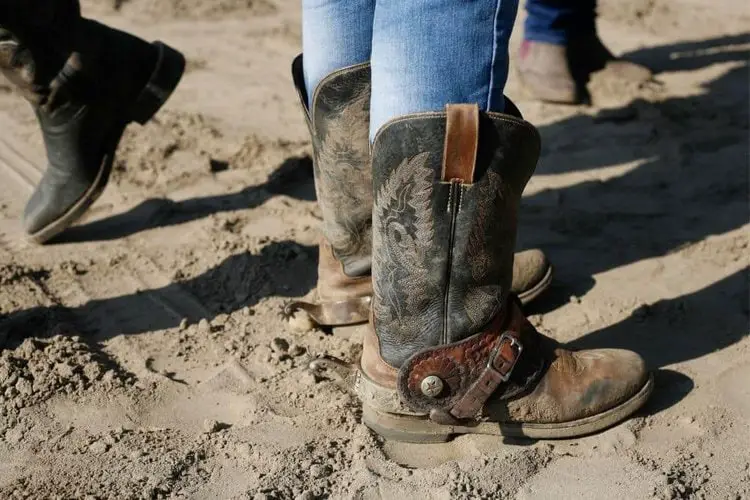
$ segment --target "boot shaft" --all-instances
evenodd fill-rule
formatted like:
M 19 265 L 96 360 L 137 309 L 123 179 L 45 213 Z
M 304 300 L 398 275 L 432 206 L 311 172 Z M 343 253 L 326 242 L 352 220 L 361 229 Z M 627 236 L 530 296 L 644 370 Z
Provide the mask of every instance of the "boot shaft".
M 307 106 L 308 94 L 305 88 L 302 69 L 303 61 L 300 55 L 293 64 L 293 73 L 312 138 L 315 181 L 318 202 L 323 216 L 323 233 L 347 276 L 354 278 L 369 275 L 371 266 L 372 180 L 369 141 L 370 77 L 370 66 L 366 63 L 336 71 L 321 81 L 312 95 L 311 106 Z
M 0 5 L 0 69 L 28 98 L 35 100 L 36 94 L 43 91 L 60 71 L 74 49 L 80 26 L 80 9 L 78 0 L 1 0 Z
M 446 113 L 427 113 L 407 116 L 388 123 L 376 138 L 373 147 L 373 180 L 375 195 L 373 222 L 373 316 L 382 356 L 391 366 L 398 367 L 414 353 L 426 348 L 460 341 L 478 332 L 500 312 L 510 291 L 518 207 L 523 190 L 535 168 L 539 154 L 540 140 L 536 129 L 519 117 L 494 113 L 480 113 L 476 106 L 448 106 Z
M 0 18 L 0 70 L 36 108 L 42 108 L 43 113 L 53 111 L 67 103 L 95 103 L 102 99 L 132 100 L 148 80 L 157 63 L 158 51 L 150 44 L 134 36 L 81 17 L 78 0 L 52 1 L 36 0 L 24 3 L 10 14 Z

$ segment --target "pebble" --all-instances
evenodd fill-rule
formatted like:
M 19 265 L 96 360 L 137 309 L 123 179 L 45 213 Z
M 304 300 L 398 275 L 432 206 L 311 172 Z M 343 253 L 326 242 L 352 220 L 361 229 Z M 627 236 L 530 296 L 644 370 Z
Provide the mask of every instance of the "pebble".
M 189 325 L 188 319 L 183 317 L 179 324 L 179 330 L 182 331 L 183 331 L 187 329 Z
M 315 464 L 310 467 L 310 475 L 315 479 L 319 479 L 327 477 L 331 475 L 333 471 L 329 465 L 325 465 Z
M 206 333 L 210 331 L 210 325 L 207 319 L 204 318 L 200 320 L 198 324 L 198 328 L 200 332 Z
M 206 433 L 213 433 L 217 432 L 222 429 L 222 425 L 217 420 L 211 419 L 206 419 L 203 423 L 203 428 Z
M 292 329 L 299 332 L 307 332 L 315 328 L 315 324 L 311 318 L 303 311 L 299 311 L 289 318 L 288 321 L 289 324 Z
M 252 448 L 250 444 L 245 443 L 241 443 L 236 446 L 236 451 L 237 455 L 245 459 L 250 459 L 252 456 Z
M 110 447 L 103 441 L 96 441 L 89 446 L 88 450 L 92 453 L 99 455 L 107 452 Z

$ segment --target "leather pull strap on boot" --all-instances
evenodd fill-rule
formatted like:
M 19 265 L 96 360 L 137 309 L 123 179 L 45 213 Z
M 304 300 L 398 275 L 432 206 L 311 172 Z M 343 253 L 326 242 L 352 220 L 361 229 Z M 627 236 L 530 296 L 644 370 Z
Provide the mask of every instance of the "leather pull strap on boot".
M 77 1 L 40 0 L 20 3 L 0 17 L 0 70 L 33 105 L 41 127 L 49 164 L 24 211 L 24 226 L 31 240 L 42 243 L 54 237 L 76 221 L 101 194 L 107 183 L 118 144 L 126 126 L 131 122 L 146 123 L 163 105 L 176 87 L 184 71 L 185 61 L 180 53 L 159 42 L 150 44 L 128 34 L 82 18 Z
M 460 433 L 483 433 L 548 438 L 570 437 L 597 431 L 626 417 L 643 404 L 653 386 L 641 358 L 631 352 L 603 350 L 572 353 L 559 348 L 555 342 L 539 334 L 525 318 L 516 297 L 510 292 L 518 208 L 523 190 L 535 168 L 541 143 L 535 128 L 518 116 L 480 112 L 475 105 L 449 105 L 446 112 L 410 115 L 392 121 L 382 128 L 373 145 L 373 180 L 376 195 L 373 223 L 373 276 L 374 290 L 371 333 L 365 340 L 357 389 L 363 403 L 363 423 L 387 438 L 418 442 L 442 441 Z
M 328 75 L 315 90 L 308 110 L 308 96 L 303 77 L 303 60 L 300 56 L 294 61 L 292 71 L 312 140 L 316 194 L 323 218 L 323 239 L 320 245 L 317 291 L 313 302 L 293 302 L 286 307 L 287 314 L 292 314 L 297 310 L 304 310 L 318 325 L 335 326 L 367 322 L 372 292 L 371 269 L 372 182 L 369 143 L 370 67 L 368 63 L 345 68 Z

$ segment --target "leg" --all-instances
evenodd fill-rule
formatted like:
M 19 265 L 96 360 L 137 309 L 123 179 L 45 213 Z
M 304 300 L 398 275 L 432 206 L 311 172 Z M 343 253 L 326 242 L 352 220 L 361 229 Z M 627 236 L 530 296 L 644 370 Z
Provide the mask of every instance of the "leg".
M 34 107 L 41 127 L 49 164 L 24 211 L 24 226 L 31 240 L 43 244 L 75 222 L 101 194 L 106 185 L 118 143 L 127 124 L 134 121 L 144 124 L 155 114 L 178 84 L 184 69 L 184 59 L 181 54 L 161 43 L 150 44 L 133 36 L 81 17 L 77 0 L 11 0 L 0 5 L 0 69 L 21 91 Z
M 451 0 L 418 0 L 406 2 L 398 0 L 378 0 L 375 15 L 372 56 L 373 86 L 371 139 L 389 119 L 406 114 L 427 111 L 441 111 L 447 103 L 466 102 L 477 103 L 483 111 L 504 111 L 503 91 L 508 73 L 508 42 L 517 12 L 518 0 L 490 0 L 466 2 Z M 460 29 L 461 25 L 473 28 Z
M 601 42 L 596 33 L 596 0 L 528 0 L 526 6 L 528 14 L 525 25 L 524 41 L 521 48 L 519 62 L 519 73 L 527 90 L 539 100 L 572 104 L 588 100 L 586 85 L 592 73 L 606 68 L 618 78 L 639 83 L 647 80 L 652 76 L 649 69 L 631 62 L 615 58 Z
M 347 67 L 367 62 L 370 58 L 373 20 L 375 0 L 303 0 L 303 29 L 304 73 L 306 87 L 309 91 L 308 103 L 321 80 L 335 71 Z
M 595 0 L 528 0 L 526 4 L 527 16 L 524 28 L 524 39 L 532 41 L 543 42 L 558 45 L 565 45 L 570 36 L 590 36 L 595 34 L 595 16 L 596 4 Z
M 573 437 L 600 430 L 625 418 L 642 405 L 652 390 L 652 382 L 639 355 L 626 351 L 569 352 L 539 333 L 526 319 L 511 289 L 518 210 L 523 191 L 536 166 L 541 146 L 538 133 L 508 100 L 498 105 L 505 77 L 508 34 L 502 21 L 512 19 L 513 5 L 502 6 L 507 0 L 464 2 L 433 0 L 402 2 L 383 0 L 377 4 L 373 49 L 373 86 L 372 115 L 377 131 L 372 148 L 374 199 L 373 221 L 373 295 L 371 327 L 365 337 L 357 390 L 363 402 L 363 422 L 386 438 L 418 442 L 443 441 L 456 434 L 477 433 L 545 438 Z

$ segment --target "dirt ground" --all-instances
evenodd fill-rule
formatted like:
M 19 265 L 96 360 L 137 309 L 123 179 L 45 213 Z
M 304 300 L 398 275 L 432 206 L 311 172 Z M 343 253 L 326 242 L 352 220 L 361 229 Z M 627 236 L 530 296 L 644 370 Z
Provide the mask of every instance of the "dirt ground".
M 41 248 L 22 242 L 17 220 L 45 162 L 30 108 L 0 80 L 0 341 L 0 498 L 313 498 L 724 499 L 750 499 L 750 339 L 748 335 L 748 141 L 750 14 L 745 3 L 732 0 L 604 0 L 599 30 L 612 49 L 656 68 L 656 82 L 636 86 L 597 74 L 591 84 L 592 106 L 566 107 L 533 103 L 512 75 L 507 91 L 544 137 L 543 157 L 524 197 L 520 238 L 524 247 L 543 247 L 557 267 L 556 282 L 550 294 L 529 311 L 539 329 L 575 346 L 627 347 L 640 352 L 657 373 L 654 399 L 633 419 L 604 433 L 576 441 L 511 442 L 489 437 L 463 437 L 443 445 L 407 445 L 380 441 L 359 423 L 359 411 L 346 370 L 331 364 L 311 372 L 309 361 L 325 355 L 354 363 L 359 352 L 357 329 L 325 333 L 287 324 L 280 315 L 281 305 L 314 289 L 319 212 L 314 201 L 309 142 L 289 75 L 290 62 L 300 49 L 299 2 L 276 0 L 87 0 L 84 13 L 151 39 L 159 38 L 183 50 L 190 61 L 184 82 L 162 113 L 149 125 L 127 130 L 110 187 L 85 220 L 54 244 Z

